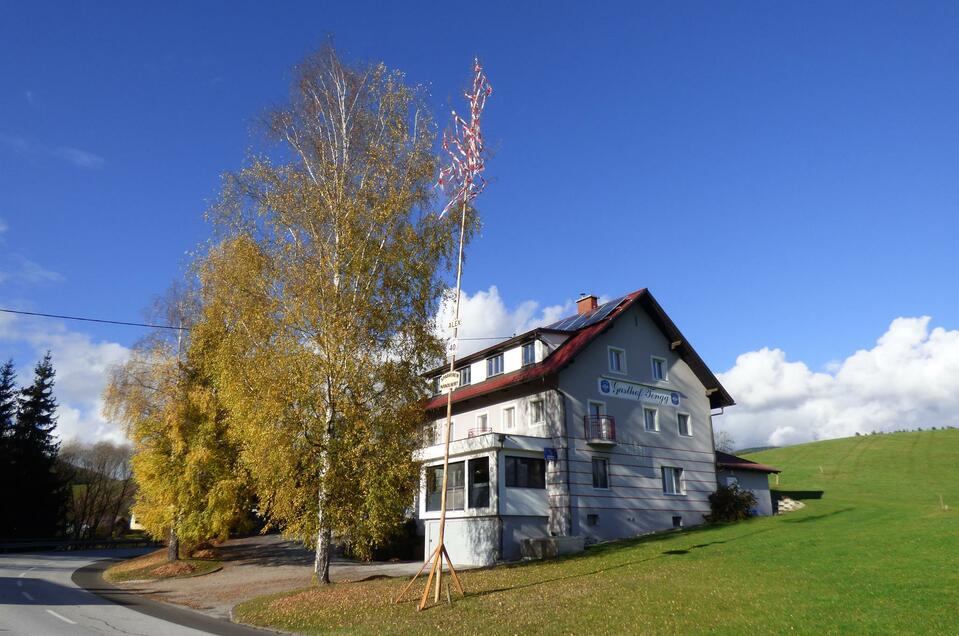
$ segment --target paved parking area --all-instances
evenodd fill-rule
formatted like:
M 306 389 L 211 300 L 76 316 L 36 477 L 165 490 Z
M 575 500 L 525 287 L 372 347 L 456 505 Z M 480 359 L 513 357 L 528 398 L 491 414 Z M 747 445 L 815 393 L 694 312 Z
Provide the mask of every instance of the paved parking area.
M 215 573 L 191 578 L 142 583 L 122 583 L 116 585 L 152 599 L 184 605 L 218 618 L 228 618 L 233 606 L 251 597 L 286 591 L 311 585 L 313 570 L 313 553 L 295 542 L 286 540 L 276 534 L 231 540 L 218 547 L 223 563 L 223 569 Z M 422 562 L 372 563 L 335 559 L 331 565 L 331 579 L 336 582 L 361 580 L 374 576 L 413 576 L 419 569 Z

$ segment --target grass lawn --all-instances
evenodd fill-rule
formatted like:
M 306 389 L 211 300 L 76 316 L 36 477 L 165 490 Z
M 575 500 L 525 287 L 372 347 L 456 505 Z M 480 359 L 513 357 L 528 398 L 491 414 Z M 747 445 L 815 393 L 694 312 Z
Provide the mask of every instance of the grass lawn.
M 166 548 L 151 553 L 113 565 L 105 571 L 104 576 L 107 581 L 116 582 L 139 580 L 153 580 L 194 576 L 211 572 L 220 567 L 220 562 L 216 560 L 198 559 L 184 559 L 174 564 L 169 564 L 166 559 Z
M 701 528 L 590 548 L 585 554 L 561 560 L 500 567 L 462 574 L 468 596 L 416 613 L 412 596 L 396 606 L 388 602 L 406 583 L 403 579 L 338 584 L 254 599 L 235 608 L 235 620 L 297 632 L 402 633 L 429 631 L 472 633 L 602 633 L 757 632 L 959 633 L 959 429 L 832 440 L 762 452 L 751 457 L 784 469 L 779 488 L 803 499 L 807 507 L 790 515 Z M 940 508 L 940 494 L 949 510 Z

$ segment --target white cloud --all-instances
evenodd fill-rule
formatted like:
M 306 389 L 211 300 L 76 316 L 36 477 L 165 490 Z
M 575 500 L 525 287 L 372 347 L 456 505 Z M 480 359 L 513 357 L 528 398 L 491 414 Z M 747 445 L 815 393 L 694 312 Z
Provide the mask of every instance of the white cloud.
M 8 227 L 8 226 L 5 221 L 1 218 L 0 219 L 0 234 L 2 234 L 7 231 Z
M 69 146 L 59 146 L 55 148 L 50 148 L 40 143 L 29 140 L 19 135 L 9 135 L 0 133 L 0 144 L 19 154 L 32 156 L 51 157 L 66 161 L 78 167 L 89 169 L 97 169 L 105 165 L 105 159 L 95 153 Z
M 843 360 L 829 362 L 825 372 L 815 372 L 802 362 L 790 362 L 782 350 L 765 348 L 740 355 L 732 369 L 719 375 L 720 380 L 738 403 L 713 421 L 717 429 L 729 431 L 740 447 L 767 445 L 783 445 L 871 432 L 959 425 L 959 330 L 929 329 L 930 316 L 917 318 L 897 317 L 871 349 L 858 351 Z
M 461 293 L 460 314 L 461 325 L 458 334 L 460 341 L 457 356 L 463 356 L 492 345 L 501 340 L 537 327 L 547 325 L 575 312 L 575 301 L 569 300 L 562 304 L 541 307 L 538 302 L 531 300 L 523 301 L 513 309 L 508 309 L 499 294 L 498 288 L 494 285 L 487 290 L 477 292 L 471 296 L 467 293 Z M 447 325 L 453 317 L 452 293 L 449 301 L 443 304 L 436 320 L 440 333 L 448 333 Z M 470 340 L 470 338 L 493 338 L 484 340 Z
M 63 276 L 57 272 L 45 268 L 37 263 L 18 254 L 13 254 L 8 257 L 6 266 L 0 270 L 0 282 L 16 282 L 33 284 L 47 282 L 58 282 L 63 280 Z
M 59 404 L 57 433 L 63 440 L 76 439 L 93 442 L 103 440 L 120 442 L 126 439 L 121 427 L 106 420 L 102 414 L 102 393 L 107 380 L 109 368 L 128 359 L 129 350 L 120 344 L 106 341 L 95 341 L 87 334 L 70 330 L 61 323 L 0 314 L 0 341 L 5 340 L 25 344 L 33 351 L 35 360 L 31 361 L 19 360 L 19 378 L 21 385 L 31 382 L 33 365 L 47 350 L 51 350 L 56 374 L 54 392 Z
M 96 169 L 102 167 L 105 162 L 103 158 L 96 154 L 72 147 L 65 146 L 61 146 L 52 151 L 53 156 L 67 161 L 79 167 L 91 169 Z

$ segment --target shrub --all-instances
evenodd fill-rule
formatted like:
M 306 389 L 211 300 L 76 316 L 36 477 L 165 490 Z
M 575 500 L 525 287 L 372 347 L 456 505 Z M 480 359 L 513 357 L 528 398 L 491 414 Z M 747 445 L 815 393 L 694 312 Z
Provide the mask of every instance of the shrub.
M 711 513 L 705 517 L 707 522 L 721 522 L 738 521 L 748 518 L 752 509 L 756 506 L 757 501 L 751 491 L 741 489 L 737 483 L 727 486 L 721 486 L 713 493 L 708 496 L 711 508 Z

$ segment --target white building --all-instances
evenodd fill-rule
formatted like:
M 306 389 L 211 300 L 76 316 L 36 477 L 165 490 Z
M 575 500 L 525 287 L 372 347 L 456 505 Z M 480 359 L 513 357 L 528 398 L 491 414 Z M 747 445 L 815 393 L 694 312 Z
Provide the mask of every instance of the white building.
M 736 484 L 744 490 L 750 491 L 756 499 L 756 506 L 750 514 L 761 516 L 773 515 L 773 510 L 768 480 L 768 474 L 781 473 L 779 469 L 767 465 L 761 464 L 727 453 L 716 451 L 718 484 L 729 486 Z
M 453 561 L 465 564 L 483 564 L 518 558 L 520 542 L 527 537 L 582 536 L 589 542 L 633 536 L 660 529 L 700 523 L 709 511 L 708 496 L 717 487 L 711 411 L 735 404 L 732 399 L 649 292 L 643 289 L 599 306 L 594 295 L 579 300 L 577 314 L 544 328 L 536 329 L 456 361 L 462 385 L 453 392 L 453 425 L 451 434 L 446 545 Z M 431 443 L 416 453 L 424 465 L 417 510 L 426 537 L 425 554 L 430 555 L 437 537 L 442 478 L 443 442 L 447 395 L 436 395 L 427 403 L 427 436 Z M 430 374 L 436 378 L 449 369 L 441 368 Z

